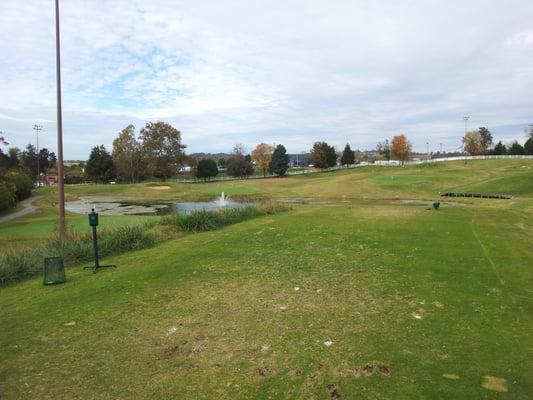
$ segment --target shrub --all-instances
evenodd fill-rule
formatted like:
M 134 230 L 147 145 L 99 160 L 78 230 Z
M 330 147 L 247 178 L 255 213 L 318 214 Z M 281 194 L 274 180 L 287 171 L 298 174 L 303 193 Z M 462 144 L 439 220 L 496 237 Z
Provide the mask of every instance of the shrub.
M 15 189 L 15 196 L 18 201 L 22 200 L 31 196 L 31 193 L 33 188 L 33 184 L 32 180 L 28 174 L 23 171 L 19 169 L 15 169 L 7 172 L 4 176 L 5 180 L 13 185 Z
M 14 185 L 9 182 L 7 182 L 0 180 L 0 211 L 8 209 L 14 207 L 16 199 L 15 194 L 15 190 Z

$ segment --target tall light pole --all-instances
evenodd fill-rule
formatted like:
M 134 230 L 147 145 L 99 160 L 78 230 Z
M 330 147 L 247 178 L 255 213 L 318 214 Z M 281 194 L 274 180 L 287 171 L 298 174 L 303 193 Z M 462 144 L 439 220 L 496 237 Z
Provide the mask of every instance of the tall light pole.
M 65 237 L 65 200 L 64 191 L 63 168 L 63 151 L 62 128 L 62 116 L 61 93 L 61 80 L 60 57 L 60 27 L 59 4 L 59 0 L 55 0 L 55 16 L 56 38 L 56 78 L 57 100 L 57 164 L 58 192 L 59 218 L 58 225 L 60 238 L 62 241 Z
M 37 171 L 38 185 L 37 183 L 38 189 L 41 185 L 39 184 L 41 183 L 40 176 L 40 160 L 39 141 L 39 132 L 43 129 L 41 125 L 39 125 L 35 124 L 32 129 L 36 131 L 36 136 L 37 156 Z
M 429 150 L 429 142 L 426 142 L 427 146 L 427 159 L 428 161 L 430 157 Z
M 467 129 L 468 121 L 470 117 L 468 116 L 464 116 L 463 119 L 465 123 L 465 127 L 463 141 L 463 155 L 466 157 L 465 142 L 467 131 Z M 466 158 L 465 159 L 466 162 Z

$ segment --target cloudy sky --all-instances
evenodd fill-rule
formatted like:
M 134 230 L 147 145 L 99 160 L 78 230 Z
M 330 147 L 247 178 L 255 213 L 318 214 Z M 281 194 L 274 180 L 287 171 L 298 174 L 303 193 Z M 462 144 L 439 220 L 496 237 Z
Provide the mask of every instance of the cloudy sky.
M 373 149 L 377 142 L 402 131 L 410 138 L 416 150 L 425 151 L 427 141 L 436 152 L 441 142 L 446 150 L 458 149 L 464 128 L 463 115 L 470 115 L 470 127 L 489 126 L 496 139 L 523 141 L 525 127 L 533 121 L 533 1 L 529 0 L 415 0 L 333 0 L 329 1 L 197 0 L 62 0 L 62 62 L 65 159 L 86 159 L 91 147 L 98 144 L 110 145 L 116 133 L 131 122 L 139 129 L 149 120 L 164 120 L 179 128 L 189 152 L 229 151 L 236 141 L 251 149 L 260 141 L 285 144 L 289 152 L 306 151 L 314 141 L 325 140 L 341 148 L 347 142 L 359 149 Z M 42 124 L 41 144 L 55 151 L 55 56 L 53 0 L 0 1 L 0 127 L 11 144 L 21 147 L 35 140 L 33 124 Z

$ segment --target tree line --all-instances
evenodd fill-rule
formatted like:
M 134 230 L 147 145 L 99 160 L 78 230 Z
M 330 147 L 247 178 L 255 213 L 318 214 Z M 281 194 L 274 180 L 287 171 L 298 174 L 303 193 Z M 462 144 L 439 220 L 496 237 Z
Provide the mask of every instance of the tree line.
M 14 147 L 9 148 L 6 153 L 0 148 L 0 211 L 14 207 L 18 201 L 30 197 L 34 186 L 34 182 L 42 182 L 42 177 L 38 176 L 38 169 L 44 175 L 55 166 L 56 161 L 56 157 L 54 153 L 45 148 L 40 149 L 38 153 L 33 145 L 29 144 L 24 150 Z M 0 136 L 0 146 L 7 146 L 10 145 L 3 136 Z
M 490 131 L 485 127 L 480 127 L 479 129 L 472 131 L 466 132 L 463 138 L 464 151 L 472 155 L 533 155 L 533 128 L 532 126 L 527 134 L 527 139 L 523 147 L 517 140 L 507 146 L 500 141 L 495 146 L 493 143 L 493 137 Z

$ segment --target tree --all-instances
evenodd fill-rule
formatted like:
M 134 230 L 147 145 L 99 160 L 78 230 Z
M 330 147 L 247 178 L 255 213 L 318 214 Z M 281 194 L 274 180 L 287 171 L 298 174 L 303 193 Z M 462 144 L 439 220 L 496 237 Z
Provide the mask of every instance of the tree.
M 4 180 L 0 176 L 0 211 L 8 209 L 14 207 L 16 203 L 15 190 L 13 184 Z
M 484 153 L 488 153 L 491 148 L 493 143 L 493 139 L 492 135 L 489 130 L 485 127 L 481 127 L 477 130 L 481 136 L 481 141 Z
M 28 144 L 25 150 L 20 154 L 20 160 L 21 164 L 29 170 L 33 179 L 37 179 L 37 154 L 36 149 L 32 144 Z
M 142 176 L 145 169 L 144 161 L 142 155 L 141 145 L 135 136 L 135 127 L 130 124 L 120 132 L 118 136 L 113 142 L 113 150 L 112 152 L 113 162 L 116 168 L 118 177 L 121 181 L 125 181 L 129 180 L 132 183 L 139 181 Z
M 89 159 L 86 164 L 85 171 L 87 175 L 90 179 L 95 181 L 104 183 L 114 179 L 115 175 L 115 170 L 112 157 L 106 149 L 104 145 L 93 147 L 90 154 Z
M 246 158 L 244 154 L 244 146 L 241 144 L 235 144 L 232 155 L 228 158 L 226 163 L 227 167 L 227 173 L 231 176 L 243 178 L 243 177 L 247 176 L 250 167 L 249 162 Z
M 315 142 L 311 150 L 310 155 L 310 160 L 313 165 L 318 168 L 323 169 L 335 166 L 337 159 L 337 155 L 334 147 L 325 142 Z
M 150 122 L 139 132 L 142 139 L 142 151 L 147 163 L 148 169 L 152 175 L 165 180 L 175 174 L 178 168 L 183 162 L 185 145 L 181 144 L 181 132 L 167 123 L 159 121 L 154 123 Z
M 398 160 L 400 160 L 403 166 L 405 161 L 410 159 L 412 155 L 412 147 L 411 143 L 407 139 L 407 138 L 404 134 L 400 134 L 393 137 L 391 145 L 391 155 Z
M 195 175 L 199 178 L 204 178 L 204 180 L 207 180 L 218 175 L 218 170 L 217 163 L 212 159 L 201 159 L 198 163 Z
M 13 169 L 4 174 L 3 178 L 6 182 L 11 183 L 14 189 L 14 193 L 16 200 L 20 201 L 31 196 L 32 191 L 33 187 L 33 181 L 25 168 L 24 170 L 19 168 L 20 169 Z
M 8 146 L 9 144 L 5 139 L 5 138 L 2 133 L 1 131 L 0 133 L 0 145 Z
M 524 153 L 524 147 L 523 147 L 516 141 L 515 140 L 509 148 L 508 153 L 511 155 L 523 155 Z
M 524 145 L 524 153 L 527 155 L 533 155 L 533 125 L 530 125 L 530 130 L 527 135 L 528 139 L 526 141 Z
M 256 146 L 256 148 L 252 151 L 251 156 L 252 160 L 254 161 L 256 165 L 262 172 L 264 177 L 266 177 L 267 172 L 272 159 L 273 150 L 272 146 L 265 143 L 261 143 Z
M 254 165 L 252 161 L 252 158 L 250 154 L 249 154 L 245 156 L 245 168 L 244 172 L 246 179 L 248 176 L 252 176 L 254 173 Z
M 471 132 L 466 132 L 463 138 L 463 142 L 465 151 L 472 155 L 480 155 L 485 152 L 485 148 L 483 143 L 483 139 L 479 131 L 469 131 Z
M 386 142 L 379 142 L 377 145 L 376 149 L 378 153 L 379 154 L 385 158 L 385 160 L 390 161 L 391 157 L 391 148 L 388 139 L 384 141 Z
M 503 155 L 507 154 L 507 149 L 505 145 L 500 141 L 496 144 L 496 145 L 493 150 L 493 154 L 498 155 Z
M 355 156 L 353 151 L 351 149 L 350 145 L 347 143 L 345 147 L 342 155 L 340 160 L 342 165 L 350 165 L 354 164 L 355 160 Z
M 286 148 L 282 144 L 277 145 L 272 155 L 272 159 L 269 168 L 270 173 L 273 173 L 281 177 L 285 175 L 288 169 L 289 165 L 289 158 L 286 152 Z
M 524 154 L 529 155 L 533 155 L 533 135 L 525 142 L 524 147 Z
M 227 164 L 227 162 L 226 158 L 219 158 L 218 161 L 218 167 L 223 168 L 225 168 Z

